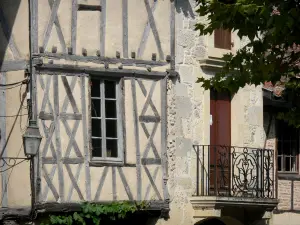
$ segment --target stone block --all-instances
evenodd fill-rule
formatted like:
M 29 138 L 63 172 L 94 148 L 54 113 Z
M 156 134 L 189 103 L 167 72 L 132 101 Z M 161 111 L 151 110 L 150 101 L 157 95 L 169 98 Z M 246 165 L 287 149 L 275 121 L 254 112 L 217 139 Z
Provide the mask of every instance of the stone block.
M 206 58 L 207 53 L 207 49 L 203 46 L 196 46 L 196 47 L 192 49 L 192 56 L 196 58 L 197 59 L 201 59 Z
M 177 137 L 179 138 L 176 138 L 176 156 L 178 157 L 182 157 L 187 156 L 187 152 L 192 150 L 192 140 L 190 139 L 185 138 L 181 137 Z
M 177 82 L 175 86 L 176 96 L 187 97 L 188 97 L 188 95 L 187 86 L 185 84 Z
M 191 178 L 187 177 L 178 177 L 177 179 L 177 183 L 178 185 L 183 187 L 185 189 L 191 189 L 192 187 L 192 182 Z
M 177 116 L 178 116 L 182 118 L 189 118 L 192 112 L 192 104 L 190 98 L 186 97 L 177 97 Z
M 196 80 L 196 76 L 195 78 L 193 71 L 193 67 L 192 66 L 182 65 L 179 68 L 179 74 L 181 78 L 182 82 L 189 83 L 193 84 Z
M 182 29 L 184 30 L 178 30 L 177 43 L 178 45 L 183 47 L 189 49 L 193 47 L 195 43 L 194 42 L 194 31 L 190 30 L 186 30 Z
M 182 64 L 184 60 L 184 48 L 181 46 L 177 46 L 176 48 L 176 52 L 175 63 L 178 64 Z

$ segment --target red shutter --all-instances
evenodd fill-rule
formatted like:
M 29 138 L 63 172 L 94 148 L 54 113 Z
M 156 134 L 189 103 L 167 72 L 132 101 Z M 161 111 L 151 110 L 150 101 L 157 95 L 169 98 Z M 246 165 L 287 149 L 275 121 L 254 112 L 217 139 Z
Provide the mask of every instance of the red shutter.
M 230 50 L 231 48 L 231 34 L 230 30 L 226 30 L 219 28 L 221 29 L 216 29 L 214 32 L 214 44 L 215 48 L 227 49 Z

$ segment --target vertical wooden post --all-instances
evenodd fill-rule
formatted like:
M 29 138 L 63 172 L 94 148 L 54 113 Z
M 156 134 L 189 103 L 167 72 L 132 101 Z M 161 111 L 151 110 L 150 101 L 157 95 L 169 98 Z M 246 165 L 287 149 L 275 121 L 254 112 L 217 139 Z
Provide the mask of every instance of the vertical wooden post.
M 6 90 L 1 88 L 0 93 L 0 142 L 0 150 L 2 153 L 2 157 L 6 157 L 7 156 L 6 145 L 6 97 Z M 2 189 L 2 194 L 1 199 L 2 203 L 1 207 L 7 207 L 8 205 L 8 201 L 7 182 L 8 182 L 7 171 L 5 171 L 1 173 Z M 0 74 L 0 84 L 5 85 L 6 83 L 6 73 L 4 72 Z M 3 170 L 7 169 L 7 166 L 4 162 L 2 170 L 3 168 Z

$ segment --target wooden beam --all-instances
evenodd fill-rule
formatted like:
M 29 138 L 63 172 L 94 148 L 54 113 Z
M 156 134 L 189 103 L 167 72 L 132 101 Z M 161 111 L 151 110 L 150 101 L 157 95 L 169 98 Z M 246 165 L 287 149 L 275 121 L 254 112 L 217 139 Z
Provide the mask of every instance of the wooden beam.
M 124 58 L 128 58 L 128 0 L 122 0 L 122 11 L 123 31 L 123 56 Z
M 167 185 L 168 177 L 168 167 L 167 146 L 167 142 L 168 138 L 167 133 L 167 124 L 168 126 L 167 119 L 167 113 L 168 109 L 167 98 L 167 82 L 168 82 L 167 78 L 165 78 L 160 81 L 161 89 L 161 153 L 162 175 L 162 180 L 163 178 L 162 185 L 164 200 L 168 202 L 170 198 Z
M 51 59 L 63 59 L 73 61 L 87 62 L 91 62 L 99 64 L 106 64 L 104 63 L 113 64 L 123 63 L 123 66 L 130 65 L 141 65 L 160 66 L 164 66 L 169 64 L 169 62 L 163 61 L 144 60 L 138 59 L 127 59 L 111 58 L 100 56 L 101 57 L 95 56 L 87 56 L 71 55 L 67 54 L 55 53 L 46 52 L 44 53 L 39 54 L 36 56 L 45 57 Z
M 112 77 L 130 77 L 149 78 L 157 79 L 159 78 L 175 76 L 175 74 L 171 74 L 168 72 L 159 72 L 151 71 L 153 72 L 135 70 L 133 69 L 121 69 L 123 70 L 111 68 L 107 69 L 103 68 L 97 68 L 78 66 L 59 64 L 45 64 L 43 65 L 38 67 L 37 70 L 40 73 L 45 73 L 48 75 L 61 75 L 61 73 L 67 74 L 71 76 L 78 76 L 78 74 L 87 75 L 102 76 L 104 75 Z
M 106 0 L 101 0 L 101 5 L 102 9 L 100 17 L 100 52 L 102 56 L 105 56 L 105 50 L 106 40 L 105 42 L 106 34 Z
M 82 131 L 83 135 L 82 135 L 84 147 L 84 160 L 85 174 L 85 178 L 86 200 L 89 201 L 91 200 L 91 179 L 89 161 L 90 161 L 89 142 L 87 132 L 88 131 L 87 124 L 88 123 L 87 119 L 89 114 L 87 113 L 86 104 L 86 94 L 87 90 L 86 85 L 86 79 L 83 75 L 81 78 L 80 76 L 81 86 L 81 98 L 82 118 Z
M 139 131 L 138 114 L 137 105 L 136 86 L 136 81 L 132 77 L 131 82 L 132 97 L 133 107 L 132 105 L 133 110 L 134 128 L 135 144 L 136 154 L 137 174 L 137 200 L 139 201 L 142 199 L 141 194 L 142 188 L 142 184 L 141 165 L 141 155 L 140 148 Z
M 14 58 L 15 59 L 20 59 L 21 57 L 19 50 L 17 47 L 16 43 L 14 39 L 14 34 L 13 36 L 12 30 L 10 26 L 7 22 L 5 17 L 4 14 L 1 4 L 0 5 L 0 23 L 5 37 L 8 43 L 8 45 L 11 51 Z
M 17 71 L 21 70 L 25 70 L 27 67 L 28 62 L 25 60 L 10 60 L 8 61 L 0 61 L 0 72 Z
M 78 4 L 78 11 L 101 11 L 101 6 L 99 5 L 94 5 L 82 4 Z
M 7 146 L 6 131 L 6 102 L 6 90 L 4 89 L 0 89 L 0 116 L 1 114 L 0 121 L 0 149 L 2 153 L 2 157 L 7 157 L 7 151 L 6 144 Z M 1 203 L 2 201 L 1 207 L 7 207 L 8 205 L 8 175 L 6 170 L 7 168 L 7 164 L 0 162 L 1 164 L 3 163 L 3 167 L 1 168 L 3 171 L 1 174 L 1 178 L 2 194 Z M 6 72 L 0 73 L 0 84 L 5 86 L 6 82 L 6 73 L 4 73 Z
M 160 61 L 164 59 L 164 54 L 162 48 L 160 39 L 158 31 L 156 27 L 156 25 L 154 17 L 150 7 L 149 0 L 144 0 L 145 5 L 148 17 L 148 19 L 151 29 L 153 33 L 154 38 L 158 49 Z
M 58 178 L 59 186 L 59 197 L 61 202 L 65 202 L 64 193 L 64 180 L 63 171 L 62 154 L 61 145 L 60 126 L 60 121 L 59 114 L 60 110 L 59 99 L 59 95 L 58 76 L 54 76 L 53 79 L 53 84 L 54 110 L 55 130 L 56 152 L 57 154 Z
M 171 70 L 175 70 L 175 48 L 176 44 L 175 39 L 176 30 L 175 25 L 175 13 L 176 9 L 175 4 L 175 0 L 171 0 L 170 2 L 171 6 L 170 11 L 171 9 L 170 16 L 170 45 L 171 63 Z
M 72 54 L 76 54 L 76 46 L 77 30 L 77 6 L 78 8 L 77 4 L 78 4 L 77 0 L 72 0 L 72 11 L 71 28 L 71 42 Z

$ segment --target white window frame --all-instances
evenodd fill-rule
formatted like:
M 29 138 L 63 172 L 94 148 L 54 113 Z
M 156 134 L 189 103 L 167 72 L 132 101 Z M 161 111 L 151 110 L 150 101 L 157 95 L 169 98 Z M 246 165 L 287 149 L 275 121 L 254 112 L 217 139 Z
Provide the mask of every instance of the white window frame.
M 92 116 L 92 107 L 90 109 L 90 124 L 91 128 L 90 135 L 90 143 L 91 149 L 90 153 L 91 155 L 90 160 L 92 163 L 107 164 L 124 164 L 124 155 L 123 132 L 123 96 L 121 84 L 121 79 L 115 79 L 103 77 L 93 76 L 90 77 L 90 81 L 95 80 L 100 80 L 100 93 L 101 95 L 99 99 L 101 99 L 101 117 L 96 118 L 101 118 L 101 131 L 102 157 L 94 157 L 93 152 L 92 139 L 96 137 L 92 137 L 92 119 L 96 117 L 93 117 Z M 102 140 L 107 140 L 106 135 L 106 127 L 105 102 L 106 98 L 105 97 L 105 90 L 104 81 L 112 81 L 116 82 L 116 99 L 117 127 L 117 133 L 118 157 L 107 157 L 106 145 L 106 141 Z M 92 87 L 90 87 L 90 101 L 91 107 L 92 105 L 92 99 L 95 97 L 92 97 Z

